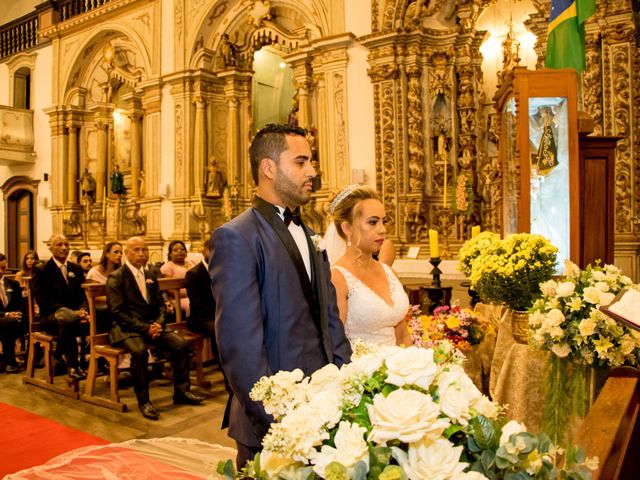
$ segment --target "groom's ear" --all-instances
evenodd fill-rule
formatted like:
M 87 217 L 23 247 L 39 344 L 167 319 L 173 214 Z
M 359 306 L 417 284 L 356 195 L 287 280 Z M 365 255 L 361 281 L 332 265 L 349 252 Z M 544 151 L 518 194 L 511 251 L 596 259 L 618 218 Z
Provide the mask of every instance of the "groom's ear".
M 262 172 L 263 176 L 270 180 L 271 180 L 275 177 L 276 165 L 274 161 L 270 157 L 266 157 L 260 160 L 260 171 Z

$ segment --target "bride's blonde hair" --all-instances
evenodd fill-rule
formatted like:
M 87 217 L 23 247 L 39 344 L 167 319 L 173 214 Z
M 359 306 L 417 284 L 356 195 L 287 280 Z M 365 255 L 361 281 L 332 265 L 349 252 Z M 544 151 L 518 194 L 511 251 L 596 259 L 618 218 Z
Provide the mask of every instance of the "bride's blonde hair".
M 357 224 L 361 211 L 359 204 L 364 200 L 371 199 L 380 200 L 379 196 L 374 190 L 367 186 L 356 185 L 352 185 L 339 192 L 330 205 L 329 211 L 332 216 L 335 228 L 339 236 L 346 241 L 349 240 L 342 229 L 342 223 L 346 222 L 353 227 L 354 233 L 358 232 L 359 228 Z

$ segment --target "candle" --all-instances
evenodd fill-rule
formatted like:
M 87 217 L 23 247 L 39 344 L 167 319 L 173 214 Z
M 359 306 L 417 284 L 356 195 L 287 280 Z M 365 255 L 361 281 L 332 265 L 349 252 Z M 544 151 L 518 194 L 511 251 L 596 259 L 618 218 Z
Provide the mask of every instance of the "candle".
M 106 191 L 106 187 L 104 187 L 103 190 L 103 200 L 102 219 L 104 220 L 106 217 L 107 196 Z
M 447 175 L 448 165 L 446 157 L 443 156 L 444 164 L 444 176 L 443 197 L 443 207 L 447 208 Z
M 196 186 L 196 194 L 198 198 L 201 210 L 203 216 L 205 212 L 200 191 L 198 186 Z
M 436 258 L 439 257 L 439 244 L 438 233 L 436 230 L 430 229 L 429 232 L 430 254 L 432 258 Z
M 477 226 L 473 226 L 471 230 L 471 238 L 475 238 L 476 236 L 480 234 L 481 228 L 479 225 L 475 225 Z

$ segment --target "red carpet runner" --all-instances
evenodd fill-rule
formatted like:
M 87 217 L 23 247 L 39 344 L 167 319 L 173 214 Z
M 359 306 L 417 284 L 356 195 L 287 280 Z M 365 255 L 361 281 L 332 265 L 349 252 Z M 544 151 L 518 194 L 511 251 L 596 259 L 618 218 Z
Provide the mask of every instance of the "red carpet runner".
M 13 473 L 32 466 L 39 465 L 60 454 L 81 447 L 91 445 L 102 445 L 110 443 L 100 438 L 66 426 L 51 420 L 26 411 L 0 402 L 0 478 L 9 473 Z

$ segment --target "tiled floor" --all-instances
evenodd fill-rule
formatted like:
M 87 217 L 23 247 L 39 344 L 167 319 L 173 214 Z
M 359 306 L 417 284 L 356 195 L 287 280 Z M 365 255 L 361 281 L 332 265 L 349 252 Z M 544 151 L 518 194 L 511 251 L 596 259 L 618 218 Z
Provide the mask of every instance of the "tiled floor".
M 207 396 L 203 405 L 197 406 L 180 405 L 175 407 L 172 403 L 173 382 L 165 380 L 153 380 L 151 388 L 151 401 L 160 409 L 161 417 L 157 422 L 145 419 L 138 410 L 133 389 L 129 387 L 121 390 L 122 399 L 129 407 L 129 411 L 122 413 L 63 396 L 22 382 L 22 376 L 18 374 L 0 374 L 0 401 L 7 403 L 60 422 L 66 425 L 95 435 L 111 442 L 119 442 L 135 438 L 148 438 L 174 436 L 192 438 L 211 443 L 234 447 L 234 443 L 220 427 L 227 397 L 221 375 L 217 370 L 208 369 L 208 379 L 212 381 L 212 386 L 209 390 L 194 386 L 192 389 Z M 107 389 L 107 383 L 100 378 L 98 388 Z

